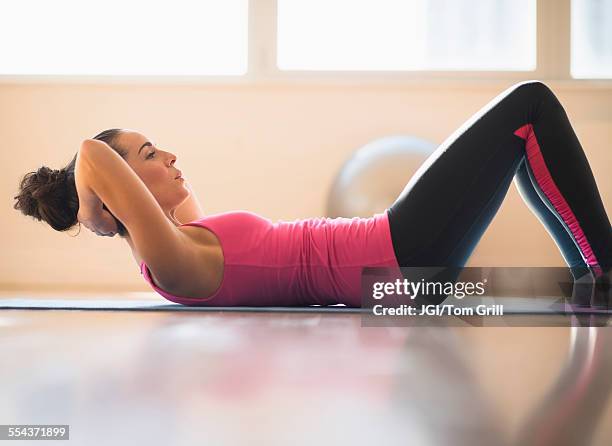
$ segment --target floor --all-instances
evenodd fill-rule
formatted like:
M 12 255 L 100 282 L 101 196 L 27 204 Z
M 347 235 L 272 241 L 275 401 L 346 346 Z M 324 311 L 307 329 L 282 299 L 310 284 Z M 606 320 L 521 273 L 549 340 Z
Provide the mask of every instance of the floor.
M 475 327 L 469 326 L 363 327 L 361 315 L 352 313 L 170 312 L 51 310 L 0 310 L 0 424 L 70 424 L 70 445 L 126 444 L 171 445 L 205 444 L 242 445 L 382 444 L 387 445 L 612 445 L 612 330 L 608 327 Z

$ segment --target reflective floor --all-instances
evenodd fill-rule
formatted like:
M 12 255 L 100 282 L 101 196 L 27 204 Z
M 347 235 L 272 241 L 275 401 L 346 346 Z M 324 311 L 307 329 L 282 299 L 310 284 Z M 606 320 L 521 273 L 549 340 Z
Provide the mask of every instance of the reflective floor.
M 178 445 L 198 444 L 247 445 L 377 444 L 394 445 L 612 445 L 612 331 L 611 327 L 364 327 L 359 314 L 74 311 L 58 310 L 1 310 L 0 315 L 0 424 L 70 424 L 70 444 L 97 445 L 119 444 Z

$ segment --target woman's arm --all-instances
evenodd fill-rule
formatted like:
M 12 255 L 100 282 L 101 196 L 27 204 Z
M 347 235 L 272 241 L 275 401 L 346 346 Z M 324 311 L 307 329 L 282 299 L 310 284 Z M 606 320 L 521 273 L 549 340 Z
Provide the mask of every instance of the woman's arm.
M 198 265 L 196 253 L 190 240 L 169 220 L 150 191 L 125 160 L 105 143 L 98 140 L 85 140 L 81 146 L 74 172 L 82 185 L 86 185 L 126 227 L 130 235 L 131 240 L 142 259 L 153 273 L 160 286 L 166 289 L 173 287 L 192 276 L 192 265 Z M 91 196 L 83 198 L 95 203 Z
M 87 183 L 86 178 L 81 167 L 82 152 L 78 150 L 75 166 L 75 183 L 79 204 L 77 216 L 78 221 L 93 232 L 100 236 L 114 236 L 118 230 L 117 223 L 110 213 L 103 207 L 103 203 L 95 193 L 91 189 Z
M 186 223 L 203 218 L 205 215 L 197 198 L 190 184 L 185 181 L 185 186 L 190 190 L 190 194 L 188 198 L 180 205 L 176 209 L 174 213 L 175 218 L 181 223 Z

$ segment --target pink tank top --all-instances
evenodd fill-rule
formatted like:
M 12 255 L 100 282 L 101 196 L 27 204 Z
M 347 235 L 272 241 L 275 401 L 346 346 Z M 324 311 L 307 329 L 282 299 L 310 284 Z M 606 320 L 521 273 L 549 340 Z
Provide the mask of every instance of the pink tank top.
M 351 307 L 361 307 L 361 269 L 366 266 L 399 268 L 393 249 L 387 211 L 368 218 L 333 218 L 320 217 L 290 221 L 273 221 L 248 211 L 233 211 L 208 216 L 183 225 L 199 226 L 210 230 L 217 236 L 224 254 L 224 271 L 221 285 L 210 297 L 198 299 L 173 295 L 159 288 L 153 281 L 145 262 L 140 262 L 141 273 L 157 293 L 171 301 L 186 305 L 225 306 L 298 306 L 344 304 Z

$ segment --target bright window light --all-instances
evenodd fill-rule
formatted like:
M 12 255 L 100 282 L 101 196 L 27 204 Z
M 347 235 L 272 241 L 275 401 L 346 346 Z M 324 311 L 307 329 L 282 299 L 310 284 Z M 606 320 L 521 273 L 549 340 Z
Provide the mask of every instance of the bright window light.
M 162 1 L 127 0 L 0 0 L 0 39 L 2 50 L 0 60 L 0 74 L 11 75 L 241 75 L 247 71 L 248 0 L 184 0 Z
M 530 71 L 536 69 L 536 0 L 278 0 L 278 31 L 277 63 L 280 70 L 478 70 Z
M 571 5 L 571 76 L 575 78 L 612 78 L 612 0 L 572 0 Z

